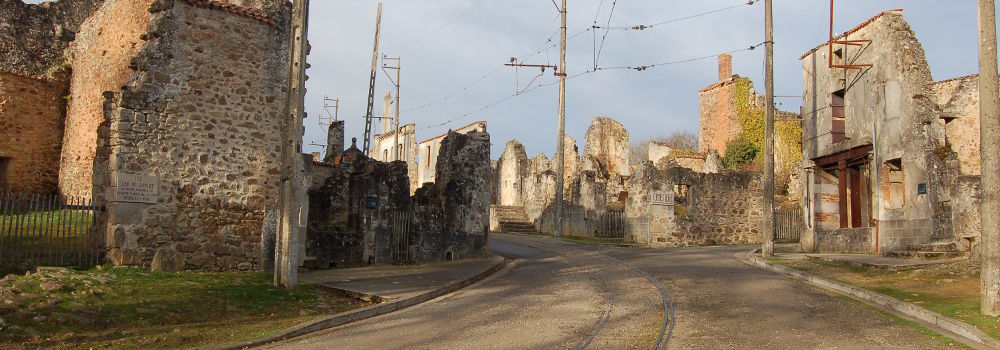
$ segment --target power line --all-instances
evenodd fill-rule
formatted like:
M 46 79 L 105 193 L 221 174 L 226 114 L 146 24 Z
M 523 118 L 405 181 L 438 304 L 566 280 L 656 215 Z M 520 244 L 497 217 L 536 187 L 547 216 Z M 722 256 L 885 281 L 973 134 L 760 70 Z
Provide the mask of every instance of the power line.
M 501 65 L 491 71 L 490 71 L 478 79 L 457 90 L 456 90 L 449 94 L 427 103 L 411 108 L 405 110 L 402 112 L 410 112 L 423 109 L 443 102 L 459 94 L 468 90 L 474 86 L 487 79 L 505 67 Z M 543 45 L 547 45 L 530 53 L 523 55 L 522 59 L 526 59 L 545 51 L 558 46 L 557 44 L 548 45 L 551 40 L 547 40 Z M 586 32 L 591 30 L 591 27 L 578 32 L 567 38 L 567 40 L 574 38 Z
M 631 26 L 610 26 L 610 20 L 608 25 L 603 27 L 594 25 L 595 29 L 605 29 L 606 31 L 613 30 L 643 30 L 666 24 L 678 22 L 729 10 L 745 6 L 751 6 L 761 0 L 747 0 L 749 1 L 738 4 L 713 10 L 683 17 L 676 18 L 655 23 L 648 25 L 643 24 Z
M 606 30 L 602 38 L 600 46 L 595 56 L 594 62 L 595 68 L 600 57 L 605 41 L 605 40 L 610 30 Z M 609 12 L 607 23 L 607 26 L 609 26 L 613 15 L 615 6 L 617 1 L 615 0 L 612 3 L 611 9 Z M 594 25 L 595 29 L 599 26 Z M 596 35 L 595 37 L 595 45 L 596 43 Z
M 626 66 L 612 67 L 599 67 L 595 70 L 589 70 L 572 75 L 566 77 L 567 80 L 604 70 L 627 69 L 634 69 L 640 71 L 655 67 L 676 64 L 691 62 L 716 57 L 721 54 L 730 54 L 754 50 L 758 47 L 763 45 L 767 42 L 763 42 L 741 49 L 728 51 L 716 54 L 687 59 L 664 62 L 643 66 L 630 67 Z M 477 109 L 440 123 L 419 128 L 416 130 L 424 130 L 443 126 L 468 117 L 508 101 L 516 97 L 525 95 L 537 89 L 557 84 L 560 80 L 554 79 L 553 81 L 528 88 L 527 87 L 518 94 L 509 95 L 493 102 L 487 104 Z
M 747 51 L 751 51 L 764 44 L 767 42 L 761 42 L 761 43 L 744 48 L 715 54 L 692 58 L 651 64 L 647 65 L 631 66 L 600 67 L 598 67 L 597 70 L 631 69 L 639 71 L 643 71 L 654 67 L 684 63 L 702 60 L 716 57 L 721 54 L 729 54 Z
M 556 85 L 559 81 L 557 79 L 553 82 L 537 85 L 529 89 L 526 89 L 518 94 L 508 95 L 500 99 L 487 104 L 475 110 L 465 113 L 461 115 L 440 123 L 419 128 L 416 130 L 424 130 L 443 126 L 468 117 L 508 101 L 516 97 L 522 96 L 532 91 L 541 87 Z M 569 76 L 565 79 L 570 79 L 595 72 L 597 71 L 589 70 Z
M 446 24 L 433 30 L 424 36 L 410 43 L 403 46 L 399 51 L 402 52 L 418 43 L 431 37 L 438 32 L 454 24 L 487 2 L 489 0 L 483 0 L 459 16 L 455 18 Z

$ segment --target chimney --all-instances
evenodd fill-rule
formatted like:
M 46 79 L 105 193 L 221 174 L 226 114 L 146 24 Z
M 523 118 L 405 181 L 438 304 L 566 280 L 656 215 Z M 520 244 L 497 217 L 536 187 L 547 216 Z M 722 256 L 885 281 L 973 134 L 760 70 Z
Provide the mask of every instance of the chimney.
M 718 56 L 719 72 L 719 81 L 729 81 L 732 77 L 732 56 L 729 54 L 722 54 Z

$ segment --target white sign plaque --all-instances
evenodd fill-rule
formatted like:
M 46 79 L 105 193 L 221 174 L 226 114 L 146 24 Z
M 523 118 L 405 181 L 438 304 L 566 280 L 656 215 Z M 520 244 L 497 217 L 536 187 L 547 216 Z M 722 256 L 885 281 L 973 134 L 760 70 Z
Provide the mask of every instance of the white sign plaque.
M 117 172 L 112 174 L 112 182 L 111 187 L 112 197 L 112 201 L 119 202 L 146 203 L 155 204 L 158 198 L 158 178 L 154 176 Z
M 654 192 L 650 193 L 650 205 L 669 206 L 674 206 L 674 193 L 671 191 L 663 191 L 661 192 Z

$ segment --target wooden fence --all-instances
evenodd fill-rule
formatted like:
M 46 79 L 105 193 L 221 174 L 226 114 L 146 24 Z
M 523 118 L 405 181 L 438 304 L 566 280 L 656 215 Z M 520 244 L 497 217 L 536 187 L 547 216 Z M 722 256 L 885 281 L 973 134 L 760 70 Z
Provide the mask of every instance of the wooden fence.
M 776 240 L 785 241 L 798 241 L 801 235 L 801 233 L 805 228 L 802 209 L 800 206 L 793 209 L 781 209 L 775 211 L 775 222 Z

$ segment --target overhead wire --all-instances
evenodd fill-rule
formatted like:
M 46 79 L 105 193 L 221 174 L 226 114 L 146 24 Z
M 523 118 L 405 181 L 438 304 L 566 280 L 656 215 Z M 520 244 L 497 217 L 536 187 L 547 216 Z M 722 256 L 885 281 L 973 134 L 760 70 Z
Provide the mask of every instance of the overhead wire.
M 410 112 L 420 110 L 443 102 L 469 89 L 487 79 L 504 68 L 504 65 L 500 65 L 487 73 L 478 79 L 451 93 L 435 100 L 401 111 L 401 113 L 406 112 Z M 558 46 L 558 44 L 547 45 L 552 40 L 547 40 L 542 47 L 524 55 L 523 56 L 522 60 L 529 58 Z M 578 32 L 567 38 L 569 40 L 578 36 L 592 29 L 588 28 L 579 32 Z
M 632 69 L 640 71 L 655 67 L 692 62 L 716 57 L 721 54 L 730 54 L 755 50 L 757 48 L 765 44 L 767 42 L 762 42 L 755 45 L 740 49 L 728 51 L 711 55 L 707 55 L 693 58 L 663 62 L 642 66 L 599 67 L 595 70 L 589 70 L 574 74 L 566 77 L 567 80 L 605 70 L 624 69 Z M 553 81 L 528 88 L 528 87 L 518 93 L 506 96 L 476 109 L 440 123 L 419 128 L 416 130 L 424 130 L 443 126 L 468 117 L 508 101 L 516 97 L 522 96 L 540 88 L 554 85 L 558 83 L 559 79 L 554 79 Z
M 748 1 L 733 5 L 704 12 L 682 17 L 666 20 L 648 25 L 643 24 L 631 26 L 611 26 L 609 21 L 607 26 L 602 27 L 597 25 L 595 29 L 605 29 L 606 31 L 615 30 L 643 30 L 666 24 L 678 22 L 712 14 L 729 10 L 745 6 L 751 6 L 761 0 L 748 0 Z
M 605 40 L 610 30 L 606 30 L 602 38 L 600 46 L 596 51 L 596 54 L 594 60 L 595 67 L 599 61 L 600 56 L 602 52 Z M 613 15 L 617 0 L 613 0 L 611 8 L 608 17 L 607 22 L 607 26 L 609 26 Z
M 440 31 L 456 23 L 463 18 L 487 2 L 489 0 L 483 0 L 459 16 L 450 21 L 446 24 L 433 30 L 427 34 L 422 37 L 403 46 L 399 51 L 403 52 L 416 44 L 421 42 L 431 37 Z
M 640 71 L 644 71 L 651 68 L 668 65 L 678 64 L 702 60 L 716 57 L 722 54 L 731 54 L 741 52 L 754 50 L 758 47 L 765 44 L 767 42 L 762 42 L 745 48 L 734 50 L 692 58 L 672 61 L 668 61 L 646 65 L 630 66 L 597 67 L 597 70 L 630 69 Z

